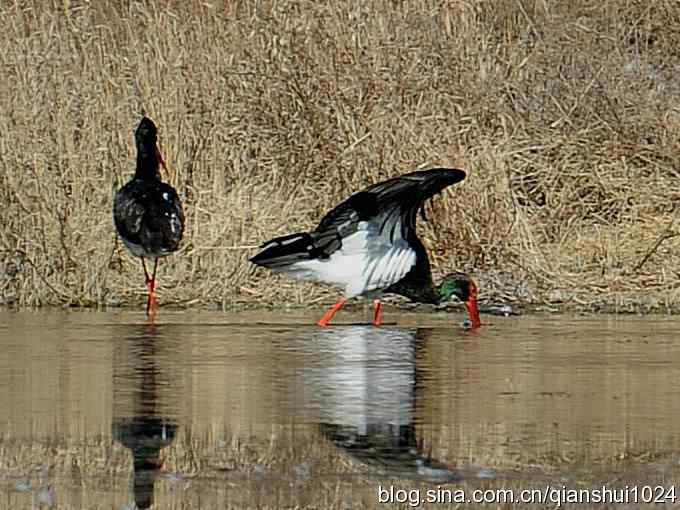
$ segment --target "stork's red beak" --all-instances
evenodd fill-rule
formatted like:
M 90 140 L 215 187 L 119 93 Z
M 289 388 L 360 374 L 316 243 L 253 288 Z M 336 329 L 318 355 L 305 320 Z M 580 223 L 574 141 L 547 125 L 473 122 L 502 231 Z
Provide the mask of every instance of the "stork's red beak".
M 468 300 L 464 302 L 466 308 L 468 312 L 471 324 L 470 327 L 472 329 L 480 328 L 481 324 L 477 303 L 477 292 L 476 285 L 472 282 L 470 282 L 469 287 L 469 296 Z
M 167 174 L 169 175 L 169 172 L 166 165 L 164 160 L 158 147 L 158 145 L 156 145 L 156 152 L 159 162 Z
M 471 324 L 470 328 L 473 329 L 479 328 L 481 325 L 481 323 L 476 299 L 470 299 L 464 303 L 468 312 Z

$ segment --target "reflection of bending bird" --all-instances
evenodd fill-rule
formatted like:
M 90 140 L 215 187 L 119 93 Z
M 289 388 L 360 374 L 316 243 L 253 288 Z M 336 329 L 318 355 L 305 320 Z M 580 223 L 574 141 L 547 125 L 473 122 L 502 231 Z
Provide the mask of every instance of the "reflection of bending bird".
M 418 477 L 440 481 L 455 479 L 454 473 L 443 464 L 429 458 L 423 451 L 416 438 L 415 416 L 418 396 L 416 350 L 430 330 L 381 329 L 353 326 L 319 331 L 310 347 L 318 352 L 319 365 L 305 369 L 305 382 L 312 389 L 315 417 L 322 434 L 340 448 L 361 462 L 382 473 L 402 477 Z

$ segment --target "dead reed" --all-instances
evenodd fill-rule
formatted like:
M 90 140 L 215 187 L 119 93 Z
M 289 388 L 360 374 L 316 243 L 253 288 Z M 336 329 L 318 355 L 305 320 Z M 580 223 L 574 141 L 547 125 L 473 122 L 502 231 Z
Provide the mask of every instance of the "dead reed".
M 323 2 L 40 1 L 24 0 L 0 5 L 0 133 L 0 304 L 19 306 L 140 304 L 144 289 L 139 266 L 116 240 L 111 217 L 112 193 L 132 174 L 134 158 L 132 131 L 143 112 L 160 125 L 162 148 L 187 211 L 188 227 L 182 250 L 161 264 L 159 285 L 162 303 L 218 305 L 304 302 L 325 296 L 319 287 L 294 285 L 250 266 L 246 260 L 258 243 L 272 236 L 313 226 L 325 210 L 355 190 L 389 176 L 426 166 L 454 165 L 470 171 L 467 181 L 434 202 L 431 222 L 422 228 L 440 272 L 458 268 L 477 275 L 484 297 L 538 303 L 553 301 L 594 306 L 672 308 L 680 305 L 676 216 L 680 88 L 675 77 L 680 67 L 680 6 L 675 2 L 610 1 L 530 2 L 526 0 Z

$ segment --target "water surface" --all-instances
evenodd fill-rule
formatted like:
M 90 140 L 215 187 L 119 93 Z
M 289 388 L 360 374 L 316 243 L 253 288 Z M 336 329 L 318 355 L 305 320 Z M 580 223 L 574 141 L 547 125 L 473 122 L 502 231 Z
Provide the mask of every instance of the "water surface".
M 0 312 L 0 507 L 5 508 L 178 508 L 377 508 L 377 487 L 529 488 L 550 486 L 588 487 L 600 484 L 669 484 L 680 475 L 680 321 L 674 319 L 594 316 L 486 317 L 485 327 L 471 333 L 456 326 L 461 318 L 443 314 L 385 314 L 397 323 L 378 328 L 366 325 L 366 315 L 344 313 L 335 327 L 316 328 L 313 314 L 238 314 L 161 311 L 154 326 L 139 312 Z

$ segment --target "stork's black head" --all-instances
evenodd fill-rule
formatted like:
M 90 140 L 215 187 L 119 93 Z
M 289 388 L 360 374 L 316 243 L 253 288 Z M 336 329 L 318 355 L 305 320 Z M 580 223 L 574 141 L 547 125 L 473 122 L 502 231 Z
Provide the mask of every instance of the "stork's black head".
M 149 147 L 155 147 L 157 142 L 157 129 L 154 123 L 148 117 L 144 117 L 140 122 L 135 133 L 135 138 L 138 149 Z
M 442 300 L 447 300 L 453 295 L 462 301 L 465 305 L 469 315 L 472 328 L 478 328 L 481 324 L 477 303 L 477 288 L 475 283 L 466 273 L 456 272 L 445 276 L 440 287 L 440 295 Z
M 138 153 L 137 158 L 137 164 L 136 177 L 142 179 L 160 179 L 159 169 L 159 165 L 168 170 L 158 148 L 157 141 L 157 129 L 154 123 L 147 117 L 143 117 L 138 126 L 135 132 L 135 139 Z

